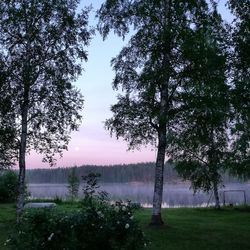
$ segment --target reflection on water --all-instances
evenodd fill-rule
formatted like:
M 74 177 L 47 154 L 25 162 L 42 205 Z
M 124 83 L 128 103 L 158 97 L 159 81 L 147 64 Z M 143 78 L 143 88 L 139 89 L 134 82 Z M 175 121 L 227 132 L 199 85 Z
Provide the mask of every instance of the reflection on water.
M 196 194 L 193 194 L 193 190 L 190 190 L 188 184 L 164 184 L 163 201 L 163 207 L 179 207 L 186 206 L 184 207 L 201 206 L 207 206 L 209 200 L 209 205 L 213 204 L 214 200 L 213 195 L 200 192 Z M 152 203 L 153 195 L 153 184 L 151 183 L 148 184 L 144 183 L 100 183 L 100 190 L 108 192 L 111 200 L 129 200 L 143 204 L 146 207 L 150 207 Z M 52 198 L 54 197 L 67 198 L 68 193 L 67 184 L 29 184 L 28 189 L 30 193 L 32 198 Z M 236 183 L 227 185 L 219 192 L 221 200 L 223 203 L 224 193 L 225 190 L 245 190 L 246 197 L 246 201 L 249 205 L 250 201 L 250 183 L 242 184 L 234 184 Z M 226 204 L 244 204 L 244 192 L 226 192 L 225 199 Z M 79 192 L 79 198 L 82 194 L 82 187 L 80 187 Z

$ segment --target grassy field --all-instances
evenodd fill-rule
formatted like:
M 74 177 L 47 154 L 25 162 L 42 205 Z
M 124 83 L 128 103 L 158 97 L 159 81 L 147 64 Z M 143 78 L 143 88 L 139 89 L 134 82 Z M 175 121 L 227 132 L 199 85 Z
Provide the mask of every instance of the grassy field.
M 151 211 L 148 209 L 143 209 L 136 212 L 136 217 L 140 222 L 143 229 L 149 241 L 151 242 L 148 249 L 151 250 L 230 250 L 250 250 L 250 208 L 229 208 L 218 211 L 211 209 L 201 209 L 179 208 L 177 209 L 163 209 L 163 217 L 165 222 L 165 226 L 158 228 L 153 228 L 148 226 Z M 15 209 L 13 204 L 0 204 L 0 249 L 7 250 L 7 249 L 3 244 L 13 229 L 15 218 Z M 60 205 L 64 208 L 69 209 L 70 205 Z
M 153 229 L 148 226 L 148 219 L 150 215 L 150 210 L 144 210 L 138 213 L 137 217 L 141 222 L 143 229 L 151 243 L 151 250 L 230 250 L 250 250 L 250 210 L 244 209 L 227 209 L 219 211 L 216 211 L 212 209 L 190 209 L 163 209 L 163 217 L 166 224 L 163 228 L 157 228 Z
M 4 242 L 7 240 L 13 229 L 15 222 L 15 208 L 14 204 L 0 204 L 0 249 L 2 250 L 9 249 L 4 246 Z

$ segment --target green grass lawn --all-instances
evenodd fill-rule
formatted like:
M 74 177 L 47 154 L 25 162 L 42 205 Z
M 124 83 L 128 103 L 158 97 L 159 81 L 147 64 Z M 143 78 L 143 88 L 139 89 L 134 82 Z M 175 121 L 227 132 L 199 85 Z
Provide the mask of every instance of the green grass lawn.
M 15 224 L 15 208 L 14 204 L 0 204 L 0 249 L 3 250 L 8 249 L 8 248 L 4 246 L 4 243 L 8 238 L 12 231 Z
M 191 209 L 188 208 L 184 209 L 163 209 L 163 217 L 166 225 L 162 228 L 152 228 L 148 226 L 148 222 L 150 215 L 150 210 L 143 210 L 137 214 L 137 218 L 141 221 L 142 226 L 148 238 L 152 243 L 150 249 L 155 250 L 211 250 L 250 250 L 250 210 L 244 209 L 224 209 L 220 211 L 216 211 L 213 209 Z
M 250 250 L 250 208 L 246 209 L 240 208 L 229 208 L 218 211 L 211 209 L 203 209 L 180 208 L 176 209 L 163 209 L 162 215 L 166 225 L 158 229 L 157 227 L 153 228 L 148 226 L 150 218 L 151 209 L 142 209 L 137 212 L 135 217 L 140 221 L 142 228 L 150 242 L 148 250 L 232 250 Z M 13 227 L 15 220 L 15 209 L 13 204 L 0 204 L 0 249 L 7 250 L 3 245 L 13 229 Z M 60 205 L 63 209 L 70 209 L 70 204 Z

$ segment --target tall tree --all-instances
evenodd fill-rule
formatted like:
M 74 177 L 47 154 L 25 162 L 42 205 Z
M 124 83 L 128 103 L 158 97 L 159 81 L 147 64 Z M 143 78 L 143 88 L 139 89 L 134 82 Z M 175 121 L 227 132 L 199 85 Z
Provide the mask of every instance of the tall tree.
M 232 73 L 231 77 L 232 89 L 232 104 L 234 111 L 232 126 L 232 136 L 234 139 L 232 158 L 232 171 L 242 176 L 250 176 L 250 52 L 250 3 L 246 0 L 234 1 L 236 0 L 228 0 L 228 6 L 235 18 L 232 27 L 232 50 L 231 65 Z
M 125 94 L 118 97 L 118 103 L 112 106 L 113 117 L 106 121 L 106 127 L 118 137 L 122 137 L 129 143 L 129 147 L 133 148 L 145 144 L 157 145 L 157 154 L 155 170 L 155 182 L 151 225 L 162 225 L 161 209 L 163 186 L 163 176 L 165 155 L 170 153 L 166 149 L 170 146 L 168 142 L 174 126 L 179 122 L 175 118 L 180 111 L 180 101 L 179 96 L 185 89 L 185 85 L 189 83 L 188 79 L 193 75 L 192 68 L 192 62 L 186 57 L 184 45 L 197 27 L 202 26 L 206 19 L 208 11 L 208 5 L 205 0 L 190 1 L 164 0 L 107 0 L 101 7 L 98 13 L 99 19 L 99 30 L 105 39 L 111 29 L 118 35 L 124 37 L 132 28 L 133 32 L 127 46 L 123 48 L 118 56 L 111 61 L 116 73 L 113 85 L 116 90 L 121 86 Z M 189 53 L 197 56 L 197 50 L 195 46 L 190 46 Z
M 9 126 L 14 130 L 16 147 L 18 151 L 19 171 L 19 184 L 17 200 L 17 221 L 23 208 L 24 200 L 26 159 L 26 155 L 31 149 L 44 154 L 44 160 L 54 165 L 54 154 L 62 154 L 70 139 L 70 132 L 78 128 L 81 117 L 80 112 L 83 106 L 83 98 L 79 91 L 72 84 L 81 72 L 81 66 L 78 59 L 87 60 L 87 54 L 84 47 L 89 43 L 91 32 L 87 29 L 88 9 L 83 10 L 80 14 L 76 12 L 79 0 L 50 0 L 46 1 L 30 0 L 8 0 L 1 3 L 0 8 L 0 58 L 6 73 L 5 86 L 12 93 L 10 102 L 15 122 L 9 121 Z M 2 93 L 6 98 L 7 93 Z
M 227 62 L 229 45 L 228 42 L 229 33 L 216 9 L 216 4 L 213 11 L 206 18 L 206 22 L 201 26 L 196 28 L 185 45 L 186 49 L 186 57 L 192 64 L 192 69 L 193 73 L 187 81 L 188 83 L 185 89 L 179 98 L 183 100 L 181 107 L 182 111 L 176 117 L 178 125 L 173 130 L 172 141 L 170 150 L 175 161 L 177 161 L 177 169 L 180 175 L 187 179 L 191 180 L 194 190 L 201 189 L 207 192 L 213 190 L 216 208 L 220 207 L 218 188 L 221 181 L 221 175 L 225 170 L 229 148 L 228 126 L 230 115 L 230 89 L 227 78 L 228 71 L 229 71 Z M 195 46 L 197 50 L 197 55 L 190 54 L 190 47 Z

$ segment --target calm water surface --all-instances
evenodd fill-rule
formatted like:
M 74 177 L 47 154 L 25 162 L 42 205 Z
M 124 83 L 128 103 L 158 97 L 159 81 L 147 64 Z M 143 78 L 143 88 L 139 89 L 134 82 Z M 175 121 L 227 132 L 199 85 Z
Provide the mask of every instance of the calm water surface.
M 153 184 L 139 183 L 102 183 L 99 190 L 107 191 L 111 200 L 129 200 L 143 204 L 143 206 L 150 207 L 152 203 L 153 195 Z M 205 206 L 213 204 L 214 199 L 213 195 L 200 192 L 194 195 L 192 190 L 189 189 L 189 184 L 164 184 L 163 203 L 163 207 L 193 206 Z M 250 183 L 238 184 L 229 184 L 219 190 L 221 202 L 223 202 L 224 196 L 226 204 L 244 204 L 244 193 L 245 192 L 246 202 L 250 205 Z M 28 189 L 32 198 L 55 198 L 53 197 L 67 198 L 68 194 L 67 184 L 29 184 Z M 223 192 L 229 190 L 244 190 L 240 192 Z M 79 197 L 81 197 L 83 192 L 80 186 L 79 193 Z

